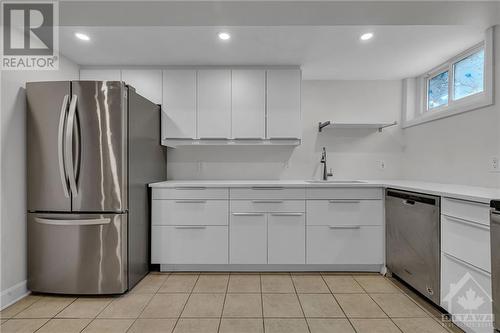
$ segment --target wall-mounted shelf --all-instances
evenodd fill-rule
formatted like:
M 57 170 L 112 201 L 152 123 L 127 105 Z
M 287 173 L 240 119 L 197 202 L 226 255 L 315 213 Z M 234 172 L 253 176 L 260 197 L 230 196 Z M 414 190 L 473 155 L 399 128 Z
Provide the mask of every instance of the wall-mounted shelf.
M 162 139 L 162 145 L 173 148 L 184 146 L 296 146 L 301 144 L 301 140 L 293 138 L 282 138 L 278 139 Z
M 397 125 L 396 121 L 389 123 L 344 123 L 329 121 L 324 122 L 319 122 L 318 131 L 321 132 L 326 128 L 337 129 L 371 129 L 378 130 L 380 133 L 384 128 Z

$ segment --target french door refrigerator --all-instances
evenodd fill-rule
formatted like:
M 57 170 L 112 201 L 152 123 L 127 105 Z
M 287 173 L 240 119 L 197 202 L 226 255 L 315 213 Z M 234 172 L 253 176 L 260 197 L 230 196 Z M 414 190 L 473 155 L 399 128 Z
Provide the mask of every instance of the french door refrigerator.
M 165 154 L 160 144 L 160 107 L 136 93 L 133 88 L 120 81 L 63 81 L 57 82 L 31 82 L 26 84 L 27 102 L 28 258 L 28 289 L 37 292 L 72 294 L 120 294 L 131 288 L 149 271 L 149 205 L 147 183 L 163 180 L 166 176 Z

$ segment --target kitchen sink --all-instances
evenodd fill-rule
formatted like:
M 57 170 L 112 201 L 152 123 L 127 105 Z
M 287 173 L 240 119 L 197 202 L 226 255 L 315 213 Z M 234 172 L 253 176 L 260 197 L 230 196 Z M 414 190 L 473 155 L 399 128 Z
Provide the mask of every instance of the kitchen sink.
M 323 183 L 336 184 L 358 184 L 365 183 L 367 182 L 356 180 L 308 180 L 305 182 L 310 183 L 314 183 L 319 184 Z

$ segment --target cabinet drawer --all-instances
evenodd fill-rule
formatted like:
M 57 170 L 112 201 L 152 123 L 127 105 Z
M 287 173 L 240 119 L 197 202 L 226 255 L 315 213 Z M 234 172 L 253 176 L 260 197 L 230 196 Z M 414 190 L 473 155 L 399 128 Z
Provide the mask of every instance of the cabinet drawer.
M 442 242 L 442 251 L 484 270 L 491 273 L 490 232 L 489 227 L 482 224 L 471 222 L 453 217 L 442 215 L 441 218 Z
M 338 187 L 334 188 L 306 188 L 306 198 L 309 199 L 377 199 L 381 200 L 383 197 L 383 193 L 382 188 L 341 188 Z
M 152 200 L 152 225 L 228 225 L 228 200 L 222 200 L 188 199 L 180 199 L 176 200 Z
M 491 275 L 485 272 L 471 266 L 449 255 L 442 253 L 441 260 L 442 273 L 441 274 L 441 306 L 450 313 L 458 315 L 454 319 L 455 323 L 467 332 L 492 332 L 492 326 L 480 328 L 474 327 L 469 327 L 464 323 L 459 321 L 460 314 L 467 314 L 468 319 L 475 315 L 488 315 L 492 313 L 491 292 L 492 292 L 491 283 Z M 458 302 L 458 298 L 462 297 L 466 297 L 466 293 L 470 290 L 475 291 L 477 297 L 482 297 L 484 302 L 478 309 L 472 310 L 464 310 Z M 458 285 L 458 289 L 454 292 L 450 292 L 451 286 Z
M 255 199 L 253 200 L 235 200 L 231 201 L 231 212 L 297 212 L 305 212 L 305 200 L 291 200 L 269 199 Z
M 305 188 L 297 188 L 273 187 L 269 186 L 267 187 L 262 187 L 240 188 L 231 188 L 230 193 L 231 199 L 272 199 L 305 199 Z
M 381 200 L 335 199 L 329 200 L 307 200 L 306 206 L 307 208 L 307 225 L 322 225 L 326 226 L 335 225 L 383 225 L 383 204 Z
M 351 226 L 347 228 L 323 226 L 307 226 L 307 257 L 306 264 L 383 264 L 383 228 L 378 226 Z
M 152 226 L 152 264 L 228 264 L 228 226 Z
M 489 206 L 485 204 L 474 202 L 461 200 L 450 198 L 443 198 L 441 202 L 441 210 L 442 214 L 467 220 L 487 225 L 489 225 Z
M 209 188 L 205 187 L 185 186 L 187 187 L 165 188 L 153 189 L 152 198 L 153 200 L 160 199 L 229 199 L 228 188 Z

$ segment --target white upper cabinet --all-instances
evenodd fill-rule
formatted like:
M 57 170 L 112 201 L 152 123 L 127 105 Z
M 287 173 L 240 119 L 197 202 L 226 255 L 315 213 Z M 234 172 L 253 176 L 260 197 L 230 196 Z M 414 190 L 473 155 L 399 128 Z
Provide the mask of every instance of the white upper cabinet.
M 265 139 L 265 102 L 266 96 L 265 85 L 266 75 L 265 70 L 232 70 L 232 137 L 236 139 L 245 139 L 252 138 Z
M 120 69 L 80 69 L 80 80 L 105 81 L 121 81 L 121 73 Z
M 198 70 L 197 100 L 198 104 L 198 137 L 202 139 L 205 138 L 231 138 L 231 70 Z
M 196 70 L 165 70 L 163 73 L 163 104 L 162 109 L 164 113 L 165 123 L 162 132 L 162 138 L 196 138 Z
M 162 70 L 152 70 L 130 69 L 127 70 L 122 70 L 121 75 L 123 81 L 128 84 L 135 88 L 137 93 L 148 99 L 154 103 L 158 104 L 162 104 Z
M 301 100 L 300 96 L 301 92 L 301 74 L 300 70 L 290 69 L 274 69 L 267 71 L 267 137 L 271 139 L 278 138 L 301 138 Z

